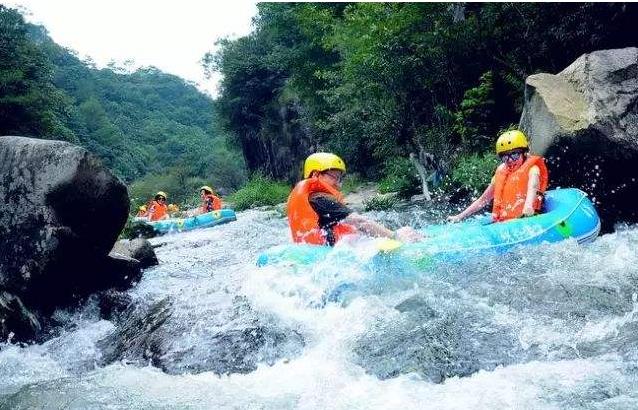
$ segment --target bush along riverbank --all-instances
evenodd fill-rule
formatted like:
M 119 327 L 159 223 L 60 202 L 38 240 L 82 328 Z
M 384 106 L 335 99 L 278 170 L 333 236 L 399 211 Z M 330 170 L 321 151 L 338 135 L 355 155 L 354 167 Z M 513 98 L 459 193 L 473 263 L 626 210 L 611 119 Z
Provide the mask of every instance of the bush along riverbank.
M 262 206 L 274 206 L 286 202 L 291 189 L 291 185 L 281 182 L 275 181 L 258 174 L 256 174 L 241 188 L 227 197 L 227 202 L 234 210 L 239 211 Z

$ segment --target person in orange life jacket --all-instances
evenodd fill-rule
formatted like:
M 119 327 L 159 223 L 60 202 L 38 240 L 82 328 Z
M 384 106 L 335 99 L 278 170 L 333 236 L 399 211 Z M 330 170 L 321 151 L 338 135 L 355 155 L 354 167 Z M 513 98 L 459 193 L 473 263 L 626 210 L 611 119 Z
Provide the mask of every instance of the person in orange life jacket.
M 147 215 L 150 221 L 155 221 L 169 218 L 166 202 L 167 195 L 164 191 L 159 191 L 155 196 L 153 201 L 148 209 Z
M 333 246 L 337 242 L 345 236 L 353 234 L 362 233 L 372 236 L 394 238 L 404 241 L 412 241 L 420 239 L 421 235 L 409 227 L 401 228 L 395 232 L 372 220 L 353 212 L 344 203 L 340 190 L 342 178 L 346 170 L 344 161 L 336 155 L 331 153 L 316 153 L 309 156 L 304 163 L 304 179 L 295 186 L 288 199 L 287 207 L 289 223 L 294 242 Z
M 222 200 L 218 196 L 214 195 L 213 189 L 208 186 L 202 186 L 200 189 L 200 197 L 202 201 L 202 204 L 200 208 L 200 213 L 207 213 L 216 210 L 220 210 L 222 207 Z
M 523 132 L 516 130 L 504 132 L 496 141 L 496 151 L 502 162 L 497 168 L 491 182 L 480 197 L 459 214 L 447 218 L 449 222 L 458 222 L 483 209 L 493 199 L 492 222 L 500 222 L 525 216 L 531 216 L 541 211 L 543 196 L 548 184 L 548 172 L 544 158 L 529 154 L 529 146 L 527 138 Z

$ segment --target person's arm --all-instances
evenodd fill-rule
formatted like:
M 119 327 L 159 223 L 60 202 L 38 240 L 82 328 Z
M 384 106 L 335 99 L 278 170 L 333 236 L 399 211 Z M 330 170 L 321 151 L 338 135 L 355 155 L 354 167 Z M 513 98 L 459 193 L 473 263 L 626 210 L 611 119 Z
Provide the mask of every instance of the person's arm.
M 339 201 L 333 196 L 326 193 L 314 193 L 309 198 L 309 203 L 319 217 L 319 225 L 323 228 L 329 228 L 338 223 L 343 222 L 352 225 L 359 231 L 370 236 L 379 237 L 394 237 L 394 232 L 380 224 L 369 219 L 353 211 Z
M 540 171 L 537 166 L 530 169 L 529 174 L 528 184 L 525 203 L 523 209 L 523 216 L 532 216 L 535 214 L 535 210 L 533 206 L 535 200 L 538 193 L 540 182 Z
M 331 195 L 324 193 L 315 193 L 310 196 L 309 201 L 311 205 L 319 217 L 319 223 L 322 228 L 328 228 L 339 222 L 343 222 L 352 225 L 361 233 L 374 237 L 381 237 L 397 239 L 406 242 L 412 242 L 424 238 L 421 234 L 409 227 L 404 227 L 399 229 L 395 232 L 376 222 L 362 215 L 355 213 L 346 206 L 339 202 Z
M 351 213 L 344 221 L 355 226 L 357 229 L 366 234 L 373 237 L 378 237 L 396 239 L 403 242 L 415 242 L 424 239 L 424 236 L 419 232 L 409 226 L 405 226 L 393 231 L 387 228 L 381 224 L 356 213 Z
M 364 233 L 370 236 L 376 237 L 380 237 L 395 238 L 395 232 L 376 222 L 356 213 L 352 213 L 344 219 L 344 222 L 348 223 L 354 226 L 359 230 Z
M 309 197 L 309 203 L 318 216 L 319 225 L 323 228 L 327 228 L 331 227 L 337 223 L 340 222 L 353 212 L 352 210 L 337 200 L 334 196 L 324 192 L 317 192 L 311 194 Z
M 448 221 L 453 222 L 458 222 L 474 214 L 484 208 L 494 197 L 494 185 L 492 181 L 488 186 L 479 198 L 469 205 L 465 210 L 458 214 L 453 216 L 448 217 Z
M 377 237 L 394 237 L 394 232 L 375 222 L 359 214 L 355 213 L 341 202 L 337 201 L 335 197 L 326 193 L 315 193 L 310 196 L 309 201 L 311 206 L 315 211 L 319 218 L 319 225 L 325 229 L 329 228 L 340 222 L 348 223 L 364 234 Z

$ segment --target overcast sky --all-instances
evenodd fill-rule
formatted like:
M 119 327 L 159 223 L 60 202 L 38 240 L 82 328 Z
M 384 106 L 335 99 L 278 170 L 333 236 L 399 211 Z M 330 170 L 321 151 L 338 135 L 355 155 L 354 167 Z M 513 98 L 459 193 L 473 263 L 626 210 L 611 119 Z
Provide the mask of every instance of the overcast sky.
M 164 71 L 197 83 L 211 95 L 215 95 L 220 76 L 207 80 L 199 61 L 207 51 L 213 50 L 216 39 L 230 36 L 234 38 L 249 33 L 251 29 L 251 20 L 257 12 L 256 1 L 240 0 L 229 1 L 183 0 L 179 1 L 157 0 L 0 0 L 1 4 L 14 8 L 21 5 L 30 12 L 26 17 L 28 21 L 44 25 L 55 42 L 78 52 L 81 57 L 90 56 L 100 68 L 112 60 L 120 62 L 131 59 L 139 66 L 153 65 Z

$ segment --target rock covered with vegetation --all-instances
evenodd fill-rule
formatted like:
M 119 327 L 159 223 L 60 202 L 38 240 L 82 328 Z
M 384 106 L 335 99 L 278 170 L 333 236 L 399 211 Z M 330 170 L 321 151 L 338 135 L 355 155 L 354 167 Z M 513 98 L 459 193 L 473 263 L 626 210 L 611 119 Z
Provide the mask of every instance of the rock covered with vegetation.
M 526 80 L 526 101 L 520 125 L 532 137 L 532 150 L 546 155 L 550 165 L 552 186 L 574 186 L 583 189 L 595 199 L 602 217 L 608 228 L 617 220 L 638 221 L 638 212 L 633 202 L 625 199 L 638 197 L 638 182 L 632 172 L 638 159 L 638 47 L 604 50 L 583 55 L 558 74 L 534 74 Z
M 129 208 L 127 189 L 100 161 L 84 149 L 66 142 L 7 136 L 0 138 L 0 201 L 3 205 L 0 222 L 0 290 L 11 295 L 4 298 L 16 314 L 29 310 L 36 315 L 46 315 L 58 306 L 70 303 L 97 290 L 115 286 L 124 287 L 139 277 L 139 262 L 129 258 L 113 258 L 108 256 L 126 220 Z M 18 339 L 33 337 L 39 326 L 33 326 L 16 335 Z M 0 334 L 0 338 L 5 338 L 8 334 Z M 30 317 L 25 323 L 33 323 Z

